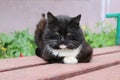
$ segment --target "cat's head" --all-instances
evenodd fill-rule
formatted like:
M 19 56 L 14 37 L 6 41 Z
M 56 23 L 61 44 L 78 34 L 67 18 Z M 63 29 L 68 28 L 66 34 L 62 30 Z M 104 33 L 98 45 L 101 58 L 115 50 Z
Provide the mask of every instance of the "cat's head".
M 45 44 L 54 49 L 58 49 L 62 48 L 59 46 L 64 45 L 64 47 L 67 46 L 65 47 L 69 49 L 73 49 L 77 48 L 81 43 L 83 39 L 84 40 L 83 34 L 81 29 L 79 25 L 79 22 L 81 18 L 81 15 L 79 15 L 75 17 L 70 17 L 61 15 L 59 16 L 54 16 L 52 13 L 48 12 L 47 15 L 47 23 L 43 36 L 43 40 Z

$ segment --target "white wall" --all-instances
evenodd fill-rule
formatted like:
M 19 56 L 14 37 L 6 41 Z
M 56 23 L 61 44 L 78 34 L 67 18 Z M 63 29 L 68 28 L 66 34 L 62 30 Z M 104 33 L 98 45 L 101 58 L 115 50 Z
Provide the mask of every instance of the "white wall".
M 101 0 L 0 0 L 0 33 L 3 32 L 10 33 L 8 32 L 13 32 L 15 30 L 21 30 L 27 28 L 29 28 L 32 33 L 33 33 L 36 25 L 40 19 L 41 17 L 41 13 L 48 13 L 46 12 L 51 11 L 53 14 L 58 15 L 65 14 L 63 15 L 75 16 L 81 13 L 82 14 L 81 25 L 83 25 L 85 24 L 91 27 L 94 27 L 96 22 L 100 21 L 101 9 Z M 120 0 L 111 0 L 111 5 L 110 12 L 116 12 L 120 10 L 119 5 Z M 115 5 L 115 9 L 114 7 Z

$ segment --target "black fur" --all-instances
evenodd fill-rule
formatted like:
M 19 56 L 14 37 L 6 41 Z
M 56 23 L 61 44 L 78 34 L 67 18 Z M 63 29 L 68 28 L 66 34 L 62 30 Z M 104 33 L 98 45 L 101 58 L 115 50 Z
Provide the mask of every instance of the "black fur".
M 35 43 L 39 46 L 38 47 L 36 50 L 36 55 L 42 58 L 50 63 L 59 62 L 63 62 L 63 58 L 65 57 L 54 56 L 51 51 L 50 52 L 47 48 L 48 44 L 51 48 L 56 49 L 60 49 L 59 46 L 59 45 L 63 44 L 67 45 L 67 48 L 70 49 L 75 49 L 81 45 L 82 45 L 82 48 L 76 58 L 78 59 L 78 62 L 89 62 L 91 60 L 92 56 L 92 47 L 85 41 L 83 33 L 79 25 L 79 22 L 81 18 L 81 15 L 79 15 L 76 17 L 71 18 L 71 17 L 61 15 L 59 16 L 54 16 L 52 13 L 48 12 L 47 15 L 47 19 L 44 27 L 45 27 L 42 32 L 43 32 L 42 34 L 41 31 L 39 31 L 39 32 L 35 34 L 35 36 L 38 37 L 39 41 Z M 43 35 L 41 36 L 37 36 L 36 35 L 38 34 L 38 33 Z M 40 42 L 41 44 L 38 43 Z M 40 27 L 40 24 L 39 25 Z M 35 39 L 36 41 L 36 38 Z

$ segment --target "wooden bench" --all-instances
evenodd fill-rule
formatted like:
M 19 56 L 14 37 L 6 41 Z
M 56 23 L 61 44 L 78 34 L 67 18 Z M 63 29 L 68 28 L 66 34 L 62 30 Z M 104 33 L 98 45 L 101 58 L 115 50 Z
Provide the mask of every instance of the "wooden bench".
M 94 49 L 93 60 L 89 63 L 70 64 L 62 64 L 58 63 L 52 64 L 47 64 L 47 62 L 36 56 L 26 57 L 14 58 L 10 59 L 0 60 L 0 80 L 120 80 L 120 46 L 116 46 L 112 47 L 100 48 Z

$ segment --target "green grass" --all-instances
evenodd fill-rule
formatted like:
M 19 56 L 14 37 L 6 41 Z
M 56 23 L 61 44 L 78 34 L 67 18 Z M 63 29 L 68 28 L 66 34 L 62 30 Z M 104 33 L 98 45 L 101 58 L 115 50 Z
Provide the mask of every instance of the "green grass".
M 35 55 L 35 50 L 36 46 L 35 44 L 33 35 L 29 34 L 29 30 L 27 29 L 26 29 L 22 31 L 16 31 L 11 34 L 7 34 L 3 33 L 0 34 L 0 59 L 8 58 L 19 57 L 26 56 L 30 56 Z M 115 39 L 116 31 L 114 27 L 109 23 L 99 23 L 101 22 L 97 23 L 95 29 L 98 30 L 98 28 L 102 27 L 101 30 L 101 32 L 97 33 L 95 33 L 89 28 L 85 26 L 81 27 L 83 28 L 83 30 L 85 37 L 86 41 L 94 48 L 105 47 L 110 46 L 114 46 L 115 44 Z

